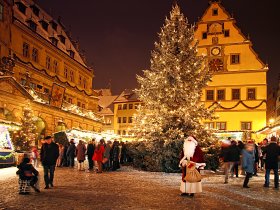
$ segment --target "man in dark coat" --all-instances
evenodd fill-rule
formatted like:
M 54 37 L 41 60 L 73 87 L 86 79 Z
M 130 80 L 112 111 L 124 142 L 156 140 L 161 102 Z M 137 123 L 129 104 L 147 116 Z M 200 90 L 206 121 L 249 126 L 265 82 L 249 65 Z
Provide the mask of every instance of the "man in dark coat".
M 231 172 L 231 177 L 233 177 L 234 171 L 237 178 L 238 176 L 238 166 L 240 163 L 240 156 L 241 152 L 238 146 L 237 147 L 237 142 L 233 140 L 231 142 L 230 150 L 229 154 L 230 152 L 230 157 L 233 163 L 232 169 Z
M 71 139 L 70 141 L 70 145 L 67 150 L 67 153 L 66 154 L 69 161 L 69 166 L 73 168 L 74 166 L 74 161 L 76 148 L 75 144 L 74 139 Z
M 263 147 L 263 152 L 266 156 L 265 165 L 266 172 L 265 177 L 265 182 L 264 187 L 269 187 L 269 185 L 270 171 L 273 170 L 274 172 L 274 187 L 277 189 L 279 189 L 279 183 L 278 164 L 278 159 L 280 155 L 280 147 L 277 145 L 276 138 L 275 136 L 272 136 L 269 145 L 264 148 Z
M 222 142 L 221 149 L 220 157 L 223 161 L 224 165 L 225 181 L 224 183 L 227 184 L 228 182 L 228 176 L 229 172 L 231 172 L 233 165 L 234 164 L 232 160 L 231 153 L 231 141 L 229 137 L 227 140 L 223 140 Z
M 44 173 L 45 189 L 49 189 L 49 184 L 52 188 L 53 187 L 53 183 L 55 167 L 57 159 L 59 156 L 59 149 L 57 144 L 53 142 L 53 138 L 50 136 L 46 136 L 45 138 L 45 142 L 42 146 L 40 155 L 42 164 L 44 169 Z
M 94 165 L 93 162 L 92 158 L 94 154 L 95 146 L 95 139 L 92 139 L 91 143 L 90 141 L 87 147 L 87 153 L 89 166 L 89 170 L 92 170 Z

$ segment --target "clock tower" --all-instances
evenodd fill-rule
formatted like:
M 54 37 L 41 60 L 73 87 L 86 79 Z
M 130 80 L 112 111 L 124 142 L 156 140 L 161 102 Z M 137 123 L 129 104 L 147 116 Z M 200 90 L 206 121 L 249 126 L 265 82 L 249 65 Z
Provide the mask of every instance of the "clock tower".
M 266 75 L 268 68 L 262 61 L 252 47 L 252 43 L 241 31 L 237 26 L 236 22 L 221 4 L 220 0 L 209 0 L 209 6 L 197 24 L 195 35 L 198 41 L 198 54 L 207 56 L 207 64 L 210 70 L 213 74 L 212 81 L 205 90 L 201 100 L 208 107 L 217 106 L 216 112 L 217 120 L 204 123 L 207 127 L 215 129 L 219 132 L 223 133 L 231 131 L 235 134 L 239 132 L 254 133 L 251 131 L 257 131 L 266 126 L 266 102 L 267 92 Z

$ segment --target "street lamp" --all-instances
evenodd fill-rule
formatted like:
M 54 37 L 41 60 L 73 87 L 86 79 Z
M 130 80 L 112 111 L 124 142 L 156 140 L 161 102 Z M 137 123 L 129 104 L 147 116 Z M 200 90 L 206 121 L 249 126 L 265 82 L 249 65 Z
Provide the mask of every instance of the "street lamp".
M 275 120 L 274 118 L 270 118 L 269 120 L 269 124 L 270 126 L 274 124 Z

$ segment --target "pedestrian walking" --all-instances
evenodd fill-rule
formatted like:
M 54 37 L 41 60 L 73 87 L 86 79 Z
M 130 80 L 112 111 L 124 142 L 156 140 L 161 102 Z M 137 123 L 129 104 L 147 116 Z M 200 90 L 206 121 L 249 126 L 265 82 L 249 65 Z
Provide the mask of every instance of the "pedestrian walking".
M 280 148 L 278 144 L 277 146 L 277 140 L 275 136 L 272 136 L 270 140 L 270 142 L 267 146 L 263 148 L 263 152 L 265 156 L 266 154 L 265 167 L 265 182 L 264 187 L 269 187 L 270 173 L 271 170 L 273 170 L 274 174 L 274 185 L 275 189 L 279 189 L 279 179 L 278 168 L 278 164 L 280 153 Z
M 202 192 L 202 188 L 201 177 L 197 177 L 201 180 L 195 180 L 195 176 L 192 176 L 193 181 L 189 180 L 189 176 L 191 171 L 194 170 L 198 171 L 199 174 L 201 168 L 203 170 L 206 165 L 204 162 L 203 153 L 199 146 L 197 140 L 192 136 L 187 137 L 184 141 L 183 149 L 181 153 L 181 157 L 179 166 L 182 167 L 182 179 L 180 189 L 181 192 L 181 196 L 188 196 L 193 197 L 195 193 L 200 193 Z
M 266 138 L 264 139 L 263 139 L 261 148 L 263 156 L 262 158 L 261 169 L 262 170 L 265 168 L 266 156 L 265 152 L 264 154 L 264 149 L 268 144 L 268 139 Z
M 96 144 L 95 146 L 95 139 L 92 139 L 91 143 L 90 141 L 87 147 L 87 154 L 88 158 L 89 170 L 93 170 L 94 164 L 94 163 L 92 159 L 94 154 Z
M 127 150 L 126 143 L 125 142 L 121 142 L 121 152 L 120 159 L 120 163 L 123 164 L 127 162 Z
M 21 194 L 25 195 L 30 193 L 29 190 L 29 186 L 33 188 L 36 192 L 40 192 L 40 190 L 35 186 L 38 180 L 38 177 L 39 173 L 33 166 L 30 162 L 30 159 L 26 157 L 27 158 L 23 158 L 22 162 L 17 166 L 18 170 L 15 174 L 19 175 L 19 194 Z
M 69 166 L 73 168 L 74 166 L 75 161 L 74 163 L 75 155 L 76 148 L 75 144 L 74 139 L 71 139 L 70 141 L 70 145 L 67 150 L 67 153 L 66 154 L 69 161 Z
M 240 163 L 240 156 L 241 152 L 238 146 L 237 147 L 237 142 L 234 140 L 231 141 L 230 152 L 230 157 L 233 163 L 232 169 L 231 172 L 231 177 L 235 176 L 234 175 L 234 173 L 237 178 L 238 176 L 238 167 Z
M 63 158 L 64 152 L 64 148 L 62 144 L 59 144 L 59 156 L 57 160 L 56 167 L 61 167 L 62 165 Z
M 258 147 L 254 140 L 252 140 L 254 143 L 254 152 L 255 158 L 254 171 L 253 176 L 258 176 L 257 172 L 258 172 L 259 157 Z
M 44 173 L 45 189 L 49 189 L 50 185 L 52 187 L 54 187 L 53 183 L 54 177 L 55 167 L 57 159 L 59 155 L 59 149 L 57 144 L 53 142 L 53 138 L 50 136 L 46 136 L 45 138 L 45 142 L 42 146 L 40 155 L 41 157 L 42 164 L 44 169 Z
M 222 142 L 220 158 L 223 160 L 224 164 L 224 169 L 225 179 L 224 183 L 227 184 L 228 182 L 228 177 L 230 172 L 231 172 L 233 165 L 233 163 L 232 158 L 230 153 L 231 147 L 230 149 L 231 143 L 230 136 L 227 140 L 223 140 Z
M 67 151 L 69 146 L 69 142 L 68 142 L 63 146 L 64 148 L 63 153 L 62 166 L 65 167 L 69 167 L 69 159 L 67 157 Z
M 79 142 L 76 148 L 75 154 L 76 154 L 78 165 L 78 169 L 79 171 L 84 170 L 84 164 L 86 151 L 86 147 L 81 139 L 80 141 L 79 139 Z
M 107 143 L 105 147 L 105 149 L 103 161 L 104 170 L 109 171 L 111 167 L 110 162 L 110 154 L 112 146 L 112 142 L 110 140 L 108 141 L 107 142 Z
M 249 188 L 248 184 L 249 182 L 249 180 L 252 176 L 254 172 L 255 156 L 255 152 L 254 154 L 255 147 L 253 142 L 249 142 L 245 145 L 245 149 L 243 149 L 242 154 L 242 167 L 244 170 L 246 174 L 246 176 L 244 180 L 243 187 L 244 188 Z
M 105 143 L 104 139 L 101 139 L 98 144 L 95 150 L 93 157 L 93 161 L 95 161 L 97 166 L 98 166 L 97 173 L 102 173 L 102 163 L 104 155 L 105 148 L 104 147 L 104 143 Z

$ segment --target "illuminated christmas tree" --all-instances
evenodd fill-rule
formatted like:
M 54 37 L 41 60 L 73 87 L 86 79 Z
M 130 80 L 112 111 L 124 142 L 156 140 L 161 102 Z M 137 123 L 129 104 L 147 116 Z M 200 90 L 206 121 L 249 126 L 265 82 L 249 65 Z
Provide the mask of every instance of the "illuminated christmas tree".
M 28 106 L 23 109 L 23 116 L 21 120 L 22 124 L 22 128 L 21 129 L 15 136 L 13 143 L 16 150 L 25 151 L 30 151 L 31 147 L 31 146 L 35 145 L 35 140 L 37 136 L 36 131 L 36 126 L 35 124 L 36 120 L 33 115 L 32 111 Z
M 136 123 L 136 132 L 138 139 L 147 140 L 149 146 L 147 148 L 157 161 L 162 158 L 160 165 L 157 170 L 177 167 L 178 161 L 179 149 L 181 149 L 183 137 L 187 135 L 194 135 L 198 140 L 200 144 L 209 142 L 211 135 L 204 127 L 202 123 L 202 119 L 212 119 L 213 110 L 206 109 L 204 103 L 201 103 L 202 90 L 211 79 L 206 62 L 206 56 L 198 56 L 197 46 L 197 42 L 194 37 L 194 26 L 189 25 L 187 20 L 181 12 L 179 6 L 175 5 L 170 14 L 170 18 L 166 20 L 159 34 L 159 41 L 155 43 L 155 48 L 152 54 L 150 70 L 144 70 L 144 76 L 136 76 L 140 87 L 136 91 L 140 99 L 144 104 L 139 110 L 135 119 Z M 154 147 L 161 147 L 157 149 Z

